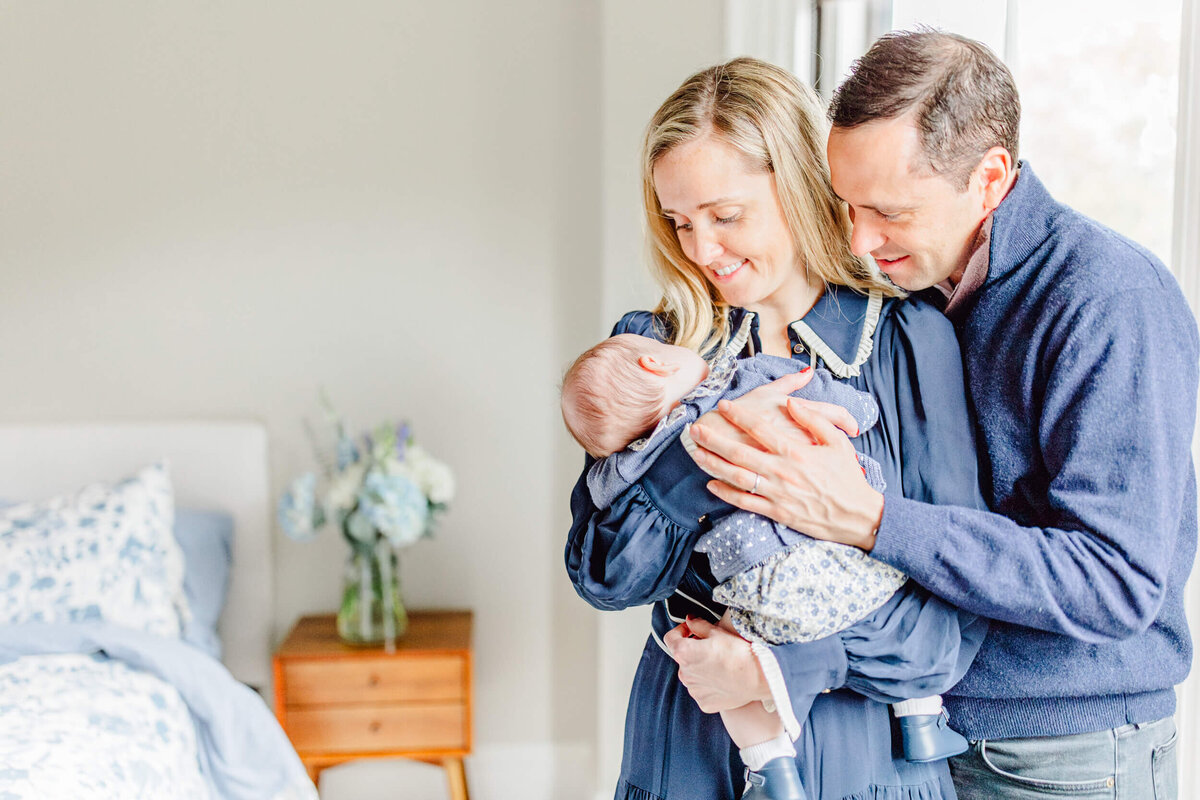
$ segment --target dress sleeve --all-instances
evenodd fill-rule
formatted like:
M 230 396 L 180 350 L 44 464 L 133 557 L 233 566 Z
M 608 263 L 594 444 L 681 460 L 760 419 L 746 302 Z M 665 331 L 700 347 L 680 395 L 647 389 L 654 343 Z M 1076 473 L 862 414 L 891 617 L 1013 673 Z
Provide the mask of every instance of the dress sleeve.
M 578 594 L 597 609 L 615 610 L 651 603 L 671 595 L 682 579 L 695 545 L 705 526 L 701 516 L 723 505 L 704 488 L 708 480 L 687 455 L 677 438 L 657 457 L 652 468 L 602 510 L 592 500 L 586 478 L 593 461 L 589 457 L 571 497 L 572 522 L 565 551 L 566 570 Z M 613 335 L 630 332 L 662 339 L 662 332 L 654 317 L 646 312 L 633 312 L 624 316 L 614 329 Z
M 1114 296 L 1092 296 L 1061 321 L 1041 358 L 1045 366 L 1044 395 L 1029 425 L 1048 480 L 1040 522 L 1051 524 L 1038 528 L 999 514 L 953 505 L 928 505 L 933 498 L 887 498 L 874 556 L 906 572 L 954 604 L 992 618 L 1096 643 L 1123 639 L 1143 631 L 1154 620 L 1163 601 L 1180 518 L 1192 477 L 1189 452 L 1195 416 L 1197 340 L 1194 322 L 1173 311 L 1180 303 L 1160 289 L 1144 288 Z

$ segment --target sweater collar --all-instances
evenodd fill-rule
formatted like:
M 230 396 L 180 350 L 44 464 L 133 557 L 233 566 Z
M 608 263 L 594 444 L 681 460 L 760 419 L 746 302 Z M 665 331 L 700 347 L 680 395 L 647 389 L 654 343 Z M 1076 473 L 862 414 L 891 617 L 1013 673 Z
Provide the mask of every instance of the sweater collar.
M 1051 235 L 1054 218 L 1057 214 L 1058 204 L 1037 177 L 1028 162 L 1021 161 L 1016 181 L 1006 197 L 994 211 L 989 250 L 989 262 L 986 286 L 996 282 L 1014 271 L 1030 258 L 1037 248 Z

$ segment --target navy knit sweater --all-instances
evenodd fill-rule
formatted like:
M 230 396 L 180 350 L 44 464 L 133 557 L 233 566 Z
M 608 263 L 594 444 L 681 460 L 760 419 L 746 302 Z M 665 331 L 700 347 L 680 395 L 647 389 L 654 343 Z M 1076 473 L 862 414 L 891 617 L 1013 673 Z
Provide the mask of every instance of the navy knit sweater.
M 873 556 L 897 567 L 953 604 L 996 620 L 971 670 L 946 699 L 953 725 L 972 739 L 1072 734 L 1167 717 L 1175 710 L 1174 686 L 1188 674 L 1192 649 L 1184 613 L 1184 586 L 1195 554 L 1197 495 L 1190 449 L 1196 412 L 1198 345 L 1197 325 L 1174 279 L 1153 254 L 1054 200 L 1026 164 L 1015 185 L 994 214 L 987 279 L 955 323 L 962 347 L 968 395 L 976 420 L 984 495 L 992 512 L 925 504 L 889 495 Z

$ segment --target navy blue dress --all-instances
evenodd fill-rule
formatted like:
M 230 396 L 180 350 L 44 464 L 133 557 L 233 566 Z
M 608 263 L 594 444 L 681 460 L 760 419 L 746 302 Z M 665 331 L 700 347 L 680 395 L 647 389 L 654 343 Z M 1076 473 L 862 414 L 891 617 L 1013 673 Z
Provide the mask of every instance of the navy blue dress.
M 652 627 L 635 676 L 627 714 L 622 772 L 615 795 L 620 800 L 735 800 L 743 791 L 743 765 L 718 716 L 701 712 L 677 677 L 676 667 L 659 642 L 687 614 L 715 621 L 724 609 L 710 597 L 715 583 L 704 555 L 692 551 L 709 521 L 733 510 L 705 490 L 707 479 L 677 443 L 660 456 L 653 469 L 602 512 L 591 503 L 584 471 L 571 497 L 573 521 L 566 549 L 567 570 L 579 595 L 599 609 L 617 609 L 653 603 Z M 894 613 L 895 598 L 866 622 L 910 627 L 921 635 L 902 637 L 915 648 L 891 661 L 884 652 L 867 665 L 849 663 L 870 648 L 844 640 L 854 629 L 818 641 L 772 646 L 790 695 L 798 698 L 820 692 L 805 720 L 801 706 L 796 707 L 805 725 L 797 744 L 797 766 L 811 800 L 935 800 L 955 797 L 946 763 L 910 764 L 902 759 L 888 706 L 864 695 L 900 699 L 944 692 L 961 677 L 982 640 L 987 625 L 971 614 L 954 609 L 911 582 L 899 594 L 907 597 L 902 613 Z M 890 492 L 929 502 L 981 508 L 973 435 L 964 393 L 960 352 L 951 326 L 940 312 L 920 299 L 873 301 L 844 287 L 830 286 L 806 316 L 788 330 L 798 367 L 813 360 L 877 399 L 881 421 L 855 442 L 855 447 L 880 463 Z M 646 311 L 627 314 L 613 330 L 664 338 L 660 323 Z M 759 351 L 755 327 L 743 356 Z M 730 321 L 736 331 L 745 312 L 735 308 Z

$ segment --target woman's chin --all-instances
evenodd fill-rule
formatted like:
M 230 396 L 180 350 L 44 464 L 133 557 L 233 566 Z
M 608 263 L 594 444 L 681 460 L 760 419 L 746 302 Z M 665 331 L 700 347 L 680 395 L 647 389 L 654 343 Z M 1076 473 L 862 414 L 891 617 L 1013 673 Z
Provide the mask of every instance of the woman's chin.
M 760 293 L 756 293 L 751 286 L 730 283 L 726 285 L 717 284 L 715 287 L 724 302 L 732 306 L 744 308 L 761 301 Z

